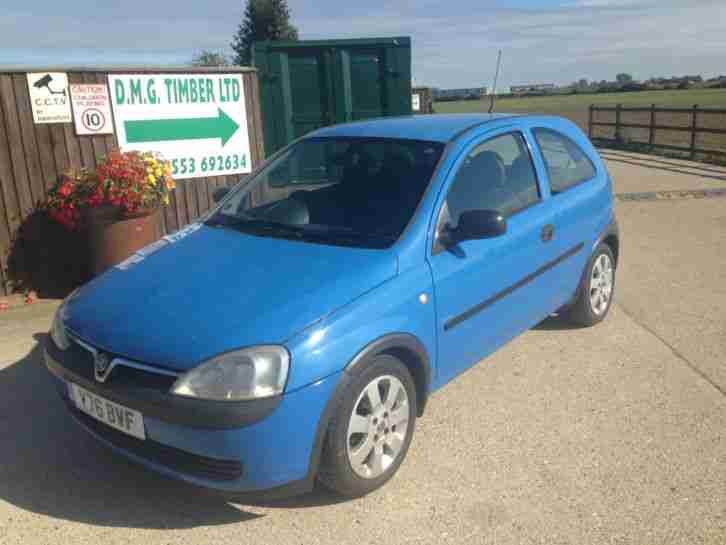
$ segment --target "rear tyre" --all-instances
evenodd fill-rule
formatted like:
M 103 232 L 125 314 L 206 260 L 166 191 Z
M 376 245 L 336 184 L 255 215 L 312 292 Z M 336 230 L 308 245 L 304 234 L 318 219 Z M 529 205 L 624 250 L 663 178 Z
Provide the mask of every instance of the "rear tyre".
M 318 479 L 327 488 L 343 496 L 352 497 L 362 496 L 380 487 L 394 475 L 406 456 L 414 432 L 416 413 L 416 391 L 413 379 L 404 364 L 394 356 L 382 355 L 373 359 L 358 376 L 354 378 L 342 398 L 329 424 Z
M 601 243 L 596 248 L 581 279 L 578 291 L 578 296 L 573 305 L 564 310 L 561 314 L 563 319 L 575 325 L 586 327 L 592 326 L 604 320 L 609 311 L 614 293 L 615 281 L 615 260 L 611 249 L 607 244 Z

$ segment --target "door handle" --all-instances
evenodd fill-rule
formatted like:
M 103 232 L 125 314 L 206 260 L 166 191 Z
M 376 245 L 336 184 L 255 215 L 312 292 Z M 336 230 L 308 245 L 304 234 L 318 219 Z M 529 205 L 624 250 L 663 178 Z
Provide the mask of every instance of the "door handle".
M 554 236 L 554 226 L 551 224 L 547 224 L 542 228 L 541 235 L 541 240 L 544 242 L 548 242 L 552 240 Z

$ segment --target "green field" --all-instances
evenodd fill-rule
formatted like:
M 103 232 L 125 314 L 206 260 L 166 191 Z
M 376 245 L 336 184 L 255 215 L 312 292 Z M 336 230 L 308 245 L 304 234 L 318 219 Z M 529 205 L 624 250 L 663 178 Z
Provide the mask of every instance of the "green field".
M 648 106 L 652 104 L 661 107 L 685 107 L 697 104 L 704 107 L 717 107 L 726 108 L 726 89 L 698 89 L 696 90 L 662 91 L 650 91 L 626 93 L 611 93 L 545 96 L 541 97 L 503 98 L 496 100 L 496 110 L 502 112 L 536 112 L 562 115 L 566 112 L 586 112 L 590 104 L 602 106 L 613 106 L 619 103 L 630 106 Z M 478 101 L 442 102 L 435 103 L 436 113 L 486 112 L 489 107 L 489 99 Z
M 686 108 L 697 104 L 701 107 L 726 108 L 726 89 L 695 89 L 691 90 L 658 91 L 544 96 L 540 97 L 502 98 L 497 100 L 495 111 L 517 113 L 538 113 L 558 115 L 571 119 L 587 132 L 588 128 L 588 109 L 591 104 L 598 106 L 614 106 L 619 103 L 625 106 L 649 106 Z M 458 113 L 487 112 L 490 104 L 488 98 L 480 101 L 438 102 L 434 104 L 435 113 Z M 656 132 L 655 142 L 659 144 L 685 146 L 690 145 L 690 133 L 661 130 Z M 698 134 L 697 148 L 712 150 L 726 150 L 726 135 Z M 661 125 L 690 127 L 692 122 L 691 114 L 658 113 L 656 124 Z M 726 129 L 726 114 L 700 114 L 698 121 L 699 127 Z M 648 129 L 627 128 L 620 131 L 626 142 L 633 144 L 648 143 Z M 622 113 L 623 123 L 649 124 L 649 113 Z M 592 137 L 612 138 L 614 134 L 613 128 L 595 127 Z M 614 122 L 614 113 L 601 112 L 596 114 L 596 120 Z

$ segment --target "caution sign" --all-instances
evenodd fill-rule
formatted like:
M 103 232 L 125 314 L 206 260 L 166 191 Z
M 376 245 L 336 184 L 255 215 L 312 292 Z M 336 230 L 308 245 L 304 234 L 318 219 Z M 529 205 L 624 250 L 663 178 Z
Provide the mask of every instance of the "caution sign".
M 34 123 L 38 124 L 53 123 L 71 123 L 71 112 L 70 99 L 68 95 L 68 81 L 66 73 L 51 72 L 27 73 L 27 79 Z
M 76 135 L 107 134 L 113 133 L 113 129 L 108 90 L 106 84 L 71 84 L 70 89 Z
M 122 150 L 156 151 L 172 162 L 173 176 L 183 179 L 251 172 L 250 145 L 244 91 L 240 74 L 134 74 L 130 75 L 108 75 L 117 139 Z

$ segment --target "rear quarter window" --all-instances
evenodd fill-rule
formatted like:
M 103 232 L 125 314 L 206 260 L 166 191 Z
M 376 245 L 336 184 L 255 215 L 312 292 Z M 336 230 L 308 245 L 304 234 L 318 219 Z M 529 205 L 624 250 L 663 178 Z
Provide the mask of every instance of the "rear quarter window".
M 551 192 L 555 194 L 593 178 L 596 174 L 596 168 L 585 152 L 570 138 L 559 132 L 549 129 L 538 128 L 533 130 L 534 135 L 547 169 Z

